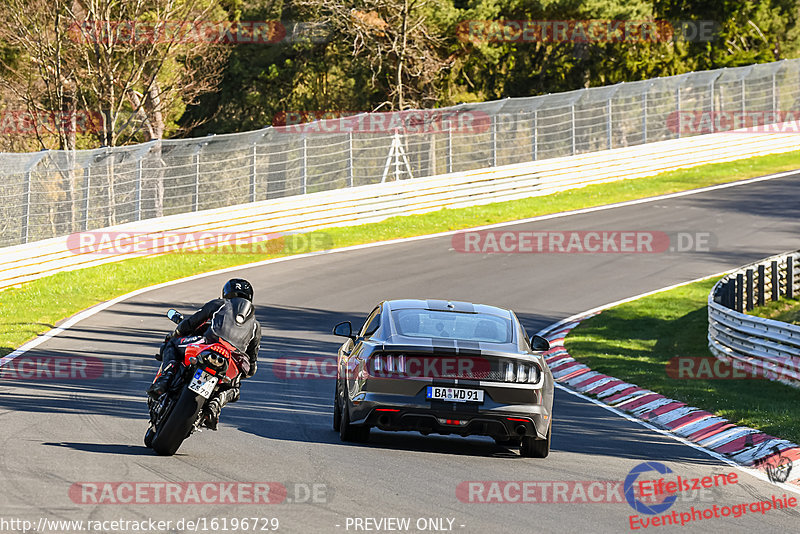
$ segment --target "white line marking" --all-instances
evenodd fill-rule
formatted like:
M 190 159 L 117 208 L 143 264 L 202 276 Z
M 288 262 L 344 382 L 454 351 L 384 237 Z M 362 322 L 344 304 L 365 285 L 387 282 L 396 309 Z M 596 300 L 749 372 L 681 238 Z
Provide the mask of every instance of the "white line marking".
M 79 322 L 123 301 L 146 292 L 223 273 L 255 268 L 270 264 L 327 254 L 346 252 L 393 244 L 397 244 L 448 236 L 467 231 L 476 231 L 528 223 L 618 208 L 698 194 L 716 190 L 745 185 L 794 175 L 799 171 L 795 170 L 692 190 L 633 200 L 620 203 L 592 207 L 523 219 L 470 228 L 364 244 L 290 256 L 230 267 L 186 277 L 142 288 L 115 298 L 78 313 L 57 327 L 24 344 L 0 360 L 0 367 L 70 328 Z M 558 324 L 569 322 L 565 320 Z

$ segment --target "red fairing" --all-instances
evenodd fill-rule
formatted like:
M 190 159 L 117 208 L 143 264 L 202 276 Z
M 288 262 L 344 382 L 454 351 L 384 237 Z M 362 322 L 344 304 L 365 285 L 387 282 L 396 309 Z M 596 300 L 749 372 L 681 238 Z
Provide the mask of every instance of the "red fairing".
M 229 365 L 226 373 L 226 377 L 232 380 L 239 375 L 240 371 L 234 359 L 229 357 Z
M 231 357 L 235 349 L 230 344 L 221 339 L 218 343 L 208 344 L 191 344 L 186 347 L 184 357 L 184 365 L 188 366 L 191 365 L 190 360 L 193 357 L 197 357 L 202 351 L 210 350 L 223 355 L 228 359 L 228 368 L 226 373 L 226 377 L 232 380 L 238 376 L 241 372 L 236 362 L 236 359 Z

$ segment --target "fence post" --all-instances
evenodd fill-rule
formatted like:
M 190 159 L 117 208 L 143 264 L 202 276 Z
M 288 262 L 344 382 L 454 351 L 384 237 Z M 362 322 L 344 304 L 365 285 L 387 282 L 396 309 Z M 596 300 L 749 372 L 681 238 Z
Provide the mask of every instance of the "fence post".
M 743 301 L 744 277 L 742 273 L 738 273 L 736 279 L 736 299 L 735 308 L 739 313 L 743 312 Z
M 681 104 L 680 87 L 680 83 L 676 90 L 676 115 L 678 119 L 677 138 L 680 139 L 681 137 L 680 119 L 681 113 Z
M 492 154 L 491 161 L 491 166 L 496 168 L 497 164 L 497 114 L 493 115 L 492 114 L 491 133 Z
M 772 76 L 772 111 L 774 115 L 778 111 L 777 106 L 777 102 L 776 79 L 776 73 L 777 72 L 773 71 Z
M 302 174 L 302 193 L 305 194 L 307 193 L 307 138 L 306 134 L 303 134 L 302 139 L 302 164 L 301 168 Z
M 736 305 L 736 283 L 735 279 L 729 279 L 725 285 L 725 306 L 730 309 L 735 309 Z
M 754 270 L 751 268 L 746 270 L 746 281 L 747 285 L 746 294 L 746 310 L 749 311 L 753 309 L 754 299 L 753 300 L 754 280 Z
M 28 243 L 29 235 L 30 206 L 31 200 L 31 169 L 27 169 L 24 174 L 23 198 L 22 207 L 22 214 L 21 243 Z
M 200 152 L 202 149 L 202 145 L 198 144 L 195 150 L 193 155 L 195 170 L 194 199 L 193 197 L 193 211 L 199 211 L 200 180 Z
M 573 102 L 571 105 L 571 131 L 572 137 L 571 150 L 571 154 L 574 155 L 576 154 L 576 140 L 575 117 L 575 107 Z
M 250 173 L 250 189 L 249 194 L 250 198 L 250 202 L 255 202 L 257 197 L 257 144 L 255 141 L 252 146 L 251 154 Z
M 144 157 L 142 154 L 137 161 L 136 180 L 135 199 L 135 203 L 136 221 L 140 221 L 142 218 L 142 185 L 143 165 L 143 161 Z
M 446 159 L 446 173 L 449 174 L 453 172 L 453 155 L 452 132 L 452 121 L 448 121 L 448 137 Z
M 647 101 L 648 103 L 647 94 L 646 90 L 642 95 L 642 129 L 643 133 L 642 137 L 643 141 L 643 145 L 647 143 Z
M 761 264 L 758 267 L 758 295 L 757 300 L 758 306 L 765 306 L 765 286 L 766 288 L 765 280 L 766 276 L 765 269 L 765 265 Z
M 89 222 L 91 187 L 91 160 L 88 160 L 84 169 L 85 196 L 84 205 L 83 231 L 88 231 L 89 227 Z
M 744 118 L 746 111 L 746 96 L 745 79 L 746 78 L 742 77 L 741 84 L 741 109 L 742 115 Z
M 612 131 L 612 102 L 610 97 L 607 102 L 607 147 L 609 150 L 613 148 Z
M 538 109 L 534 110 L 533 125 L 532 147 L 533 155 L 533 159 L 535 162 L 538 158 Z
M 780 280 L 779 261 L 771 261 L 772 277 L 772 282 L 771 301 L 778 301 L 780 297 Z
M 786 296 L 789 298 L 794 298 L 794 258 L 792 255 L 788 255 L 787 258 L 786 286 Z
M 715 121 L 714 108 L 715 106 L 714 101 L 714 97 L 715 85 L 716 77 L 711 80 L 710 87 L 710 99 L 711 133 L 715 132 Z M 678 115 L 678 126 L 680 129 L 680 115 Z
M 354 182 L 354 169 L 353 146 L 353 135 L 352 130 L 348 132 L 348 164 L 347 168 L 348 180 L 348 186 L 353 188 Z

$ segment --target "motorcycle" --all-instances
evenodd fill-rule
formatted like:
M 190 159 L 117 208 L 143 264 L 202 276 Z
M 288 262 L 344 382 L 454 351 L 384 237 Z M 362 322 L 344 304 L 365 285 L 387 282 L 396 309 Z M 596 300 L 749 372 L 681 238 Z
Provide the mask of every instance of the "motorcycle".
M 235 381 L 242 372 L 236 361 L 236 349 L 229 343 L 222 339 L 211 344 L 200 336 L 196 341 L 186 345 L 183 360 L 177 359 L 178 368 L 165 392 L 157 399 L 148 398 L 148 406 L 150 414 L 150 425 L 144 437 L 144 444 L 160 455 L 173 456 L 186 438 L 195 432 L 201 432 L 204 408 L 213 394 L 223 386 Z M 177 325 L 183 320 L 183 315 L 171 308 L 167 313 L 167 317 Z M 154 380 L 160 376 L 163 371 L 163 363 Z

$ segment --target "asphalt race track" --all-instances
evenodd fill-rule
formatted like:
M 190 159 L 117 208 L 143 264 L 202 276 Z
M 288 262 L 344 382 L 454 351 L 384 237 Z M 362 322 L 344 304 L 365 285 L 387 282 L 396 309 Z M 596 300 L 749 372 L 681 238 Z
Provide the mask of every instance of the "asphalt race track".
M 106 371 L 100 378 L 61 380 L 0 378 L 0 515 L 1 519 L 159 520 L 181 520 L 257 517 L 279 519 L 279 533 L 377 532 L 375 522 L 356 522 L 355 518 L 411 518 L 410 531 L 503 532 L 626 532 L 634 510 L 626 502 L 490 503 L 463 502 L 455 490 L 464 481 L 621 481 L 642 461 L 662 462 L 682 477 L 702 477 L 734 470 L 714 458 L 562 391 L 557 391 L 551 455 L 545 460 L 526 459 L 486 438 L 463 438 L 374 431 L 367 445 L 342 444 L 331 426 L 333 379 L 283 378 L 272 369 L 276 358 L 332 357 L 340 341 L 329 333 L 334 323 L 349 319 L 360 325 L 366 313 L 381 299 L 404 297 L 436 298 L 480 302 L 515 309 L 530 334 L 569 315 L 643 292 L 722 271 L 799 245 L 800 174 L 788 177 L 675 198 L 505 227 L 509 230 L 711 232 L 716 243 L 711 250 L 649 254 L 491 254 L 456 252 L 448 236 L 301 258 L 237 271 L 253 283 L 264 335 L 259 373 L 242 387 L 243 400 L 224 409 L 219 432 L 204 432 L 187 440 L 175 457 L 157 457 L 141 443 L 147 420 L 144 391 L 158 365 L 150 356 L 171 324 L 162 314 L 171 306 L 188 312 L 217 295 L 228 274 L 220 274 L 144 293 L 100 312 L 28 353 L 25 358 L 100 358 Z M 290 488 L 287 500 L 279 504 L 202 504 L 95 503 L 70 488 L 77 483 L 278 482 Z M 774 511 L 696 521 L 683 527 L 652 527 L 646 531 L 791 532 L 800 524 L 799 511 Z M 684 494 L 669 511 L 750 503 L 784 494 L 780 489 L 738 470 L 738 483 L 701 494 Z M 305 492 L 316 484 L 316 499 Z M 107 523 L 106 532 L 124 532 Z M 441 524 L 427 518 L 445 518 Z

